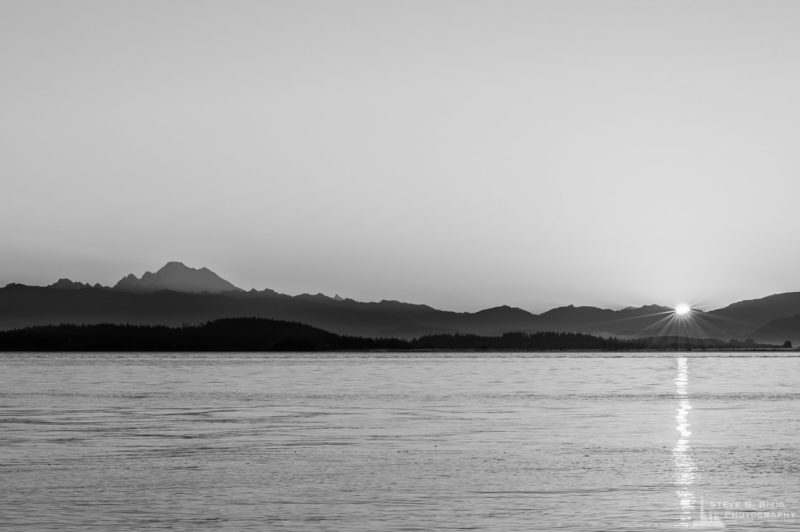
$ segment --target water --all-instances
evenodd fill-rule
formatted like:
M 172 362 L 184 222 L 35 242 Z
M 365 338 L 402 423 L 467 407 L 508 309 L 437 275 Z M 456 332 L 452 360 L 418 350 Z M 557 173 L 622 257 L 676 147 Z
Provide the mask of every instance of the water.
M 0 528 L 15 530 L 557 530 L 646 530 L 713 525 L 718 517 L 728 530 L 800 529 L 800 454 L 800 357 L 783 355 L 564 354 L 1 354 L 0 364 Z

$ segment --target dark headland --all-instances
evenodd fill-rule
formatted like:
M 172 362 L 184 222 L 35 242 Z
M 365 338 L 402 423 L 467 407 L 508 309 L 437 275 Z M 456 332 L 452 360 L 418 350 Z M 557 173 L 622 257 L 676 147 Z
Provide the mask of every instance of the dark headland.
M 524 333 L 506 333 L 500 336 L 486 336 L 454 334 L 429 335 L 414 339 L 353 337 L 339 335 L 299 323 L 255 318 L 219 319 L 202 325 L 175 327 L 107 324 L 39 326 L 0 332 L 0 351 L 290 351 L 437 350 L 547 351 L 574 350 L 582 351 L 689 350 L 774 349 L 779 346 L 750 343 L 731 343 L 718 340 L 666 336 L 635 339 L 606 338 L 578 333 L 550 332 Z

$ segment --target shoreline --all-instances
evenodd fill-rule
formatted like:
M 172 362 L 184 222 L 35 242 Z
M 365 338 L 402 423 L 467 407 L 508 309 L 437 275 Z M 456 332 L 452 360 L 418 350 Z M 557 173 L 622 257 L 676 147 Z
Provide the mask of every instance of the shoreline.
M 0 354 L 17 353 L 139 353 L 143 354 L 158 353 L 278 353 L 290 354 L 317 353 L 323 354 L 328 353 L 376 353 L 399 354 L 406 353 L 410 354 L 439 353 L 517 353 L 521 354 L 532 353 L 559 354 L 624 354 L 651 353 L 655 354 L 666 353 L 728 353 L 732 354 L 745 353 L 796 353 L 800 356 L 800 348 L 765 348 L 749 349 L 697 348 L 681 349 L 659 348 L 637 349 L 514 349 L 510 348 L 484 349 L 465 348 L 443 349 L 300 349 L 296 350 L 286 349 L 242 349 L 238 348 L 180 349 L 165 348 L 161 349 L 97 348 L 29 349 L 0 349 Z

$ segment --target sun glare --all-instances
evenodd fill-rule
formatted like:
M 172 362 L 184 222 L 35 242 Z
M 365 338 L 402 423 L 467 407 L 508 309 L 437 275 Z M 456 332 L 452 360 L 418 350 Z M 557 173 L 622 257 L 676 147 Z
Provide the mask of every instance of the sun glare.
M 674 310 L 676 315 L 681 316 L 683 316 L 687 314 L 691 311 L 691 307 L 688 304 L 682 303 L 676 306 Z

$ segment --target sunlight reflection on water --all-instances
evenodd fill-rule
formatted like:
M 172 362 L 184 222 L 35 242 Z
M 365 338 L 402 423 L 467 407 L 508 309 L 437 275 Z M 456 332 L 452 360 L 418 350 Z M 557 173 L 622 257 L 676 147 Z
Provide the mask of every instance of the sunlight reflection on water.
M 691 487 L 695 480 L 696 467 L 691 455 L 691 450 L 689 441 L 691 434 L 688 418 L 691 405 L 687 396 L 689 379 L 688 362 L 687 357 L 679 357 L 677 361 L 676 393 L 680 399 L 676 417 L 679 438 L 673 450 L 675 469 L 675 482 L 680 508 L 680 520 L 682 525 L 691 520 L 693 508 L 695 502 Z

